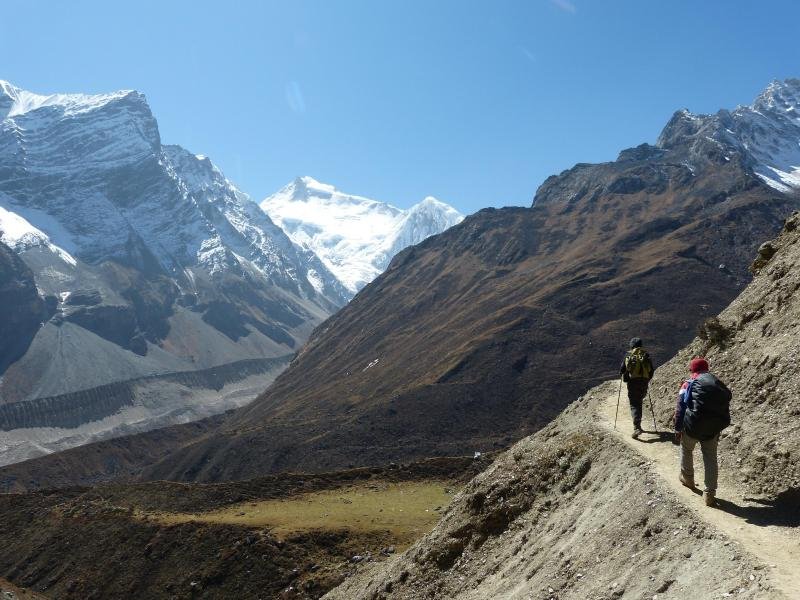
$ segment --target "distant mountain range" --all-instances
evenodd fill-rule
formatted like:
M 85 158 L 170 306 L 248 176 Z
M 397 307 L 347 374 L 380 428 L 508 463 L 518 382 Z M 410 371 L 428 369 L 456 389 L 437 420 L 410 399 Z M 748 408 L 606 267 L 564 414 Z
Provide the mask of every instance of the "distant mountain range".
M 354 294 L 386 269 L 391 259 L 401 250 L 461 222 L 463 216 L 450 206 L 432 197 L 427 198 L 405 211 L 388 204 L 341 192 L 330 185 L 321 183 L 310 177 L 299 177 L 279 191 L 261 202 L 260 206 L 289 236 L 295 243 L 314 252 L 331 272 Z
M 0 331 L 8 331 L 0 352 L 0 464 L 100 438 L 198 418 L 245 404 L 272 381 L 317 325 L 350 300 L 356 289 L 340 280 L 310 246 L 297 244 L 207 158 L 175 145 L 162 145 L 157 123 L 143 95 L 133 90 L 97 95 L 69 94 L 37 95 L 0 80 L 0 288 L 5 289 Z M 386 257 L 404 241 L 418 239 L 402 231 L 391 238 Z M 424 232 L 436 233 L 434 224 Z

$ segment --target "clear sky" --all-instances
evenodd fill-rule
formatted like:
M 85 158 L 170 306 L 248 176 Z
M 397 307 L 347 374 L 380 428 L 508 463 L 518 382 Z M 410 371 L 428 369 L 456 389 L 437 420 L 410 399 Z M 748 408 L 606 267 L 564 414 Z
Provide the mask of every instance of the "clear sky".
M 97 92 L 134 88 L 145 93 L 159 122 L 162 140 L 208 156 L 242 189 L 259 201 L 298 175 L 310 175 L 350 193 L 364 195 L 406 207 L 431 194 L 468 213 L 485 206 L 528 205 L 542 180 L 578 162 L 613 160 L 620 149 L 655 139 L 674 110 L 685 107 L 701 113 L 749 102 L 773 78 L 800 77 L 800 1 L 520 0 L 458 0 L 182 1 L 172 0 L 123 2 L 0 0 L 0 78 L 35 92 Z

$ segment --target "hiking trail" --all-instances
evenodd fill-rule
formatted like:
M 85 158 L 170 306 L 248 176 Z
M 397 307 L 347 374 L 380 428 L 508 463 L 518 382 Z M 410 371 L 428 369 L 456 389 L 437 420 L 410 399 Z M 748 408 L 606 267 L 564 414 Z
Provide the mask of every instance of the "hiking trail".
M 763 505 L 750 498 L 750 492 L 735 486 L 728 474 L 720 473 L 720 483 L 717 495 L 719 506 L 714 508 L 706 507 L 699 491 L 687 488 L 679 482 L 679 448 L 652 430 L 652 418 L 646 401 L 643 422 L 644 433 L 638 441 L 631 437 L 633 429 L 624 388 L 619 404 L 619 415 L 615 431 L 614 422 L 617 403 L 617 393 L 607 396 L 598 406 L 597 412 L 601 424 L 649 461 L 650 466 L 667 484 L 678 500 L 693 512 L 698 520 L 711 526 L 762 562 L 772 584 L 788 598 L 793 599 L 800 597 L 800 532 L 798 528 L 751 523 L 746 516 L 748 507 L 757 510 Z M 698 448 L 695 452 L 695 479 L 701 486 L 703 473 L 702 458 Z M 647 426 L 648 417 L 651 425 Z

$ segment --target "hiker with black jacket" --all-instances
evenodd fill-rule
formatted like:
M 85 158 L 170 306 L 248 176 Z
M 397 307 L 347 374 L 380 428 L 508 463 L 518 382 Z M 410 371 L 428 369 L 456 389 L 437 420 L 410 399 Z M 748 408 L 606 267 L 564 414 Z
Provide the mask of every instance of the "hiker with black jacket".
M 643 402 L 647 394 L 649 383 L 655 369 L 649 355 L 642 346 L 642 338 L 635 337 L 630 340 L 630 349 L 626 354 L 620 368 L 620 372 L 623 381 L 627 383 L 628 398 L 634 429 L 632 436 L 635 440 L 643 433 L 641 425 L 643 409 Z
M 694 489 L 693 449 L 700 443 L 704 467 L 704 498 L 706 506 L 715 506 L 718 477 L 717 447 L 721 431 L 730 424 L 730 412 L 729 408 L 732 394 L 725 384 L 709 372 L 709 365 L 705 358 L 695 357 L 689 364 L 690 378 L 684 382 L 680 390 L 674 418 L 675 422 L 675 440 L 680 446 L 680 481 L 684 486 Z

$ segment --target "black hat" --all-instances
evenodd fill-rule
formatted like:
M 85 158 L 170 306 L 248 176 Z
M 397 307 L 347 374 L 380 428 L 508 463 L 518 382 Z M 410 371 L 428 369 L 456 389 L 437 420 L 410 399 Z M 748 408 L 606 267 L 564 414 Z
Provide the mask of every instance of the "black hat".
M 631 350 L 632 349 L 637 348 L 642 346 L 642 339 L 637 337 L 632 337 L 629 344 Z

